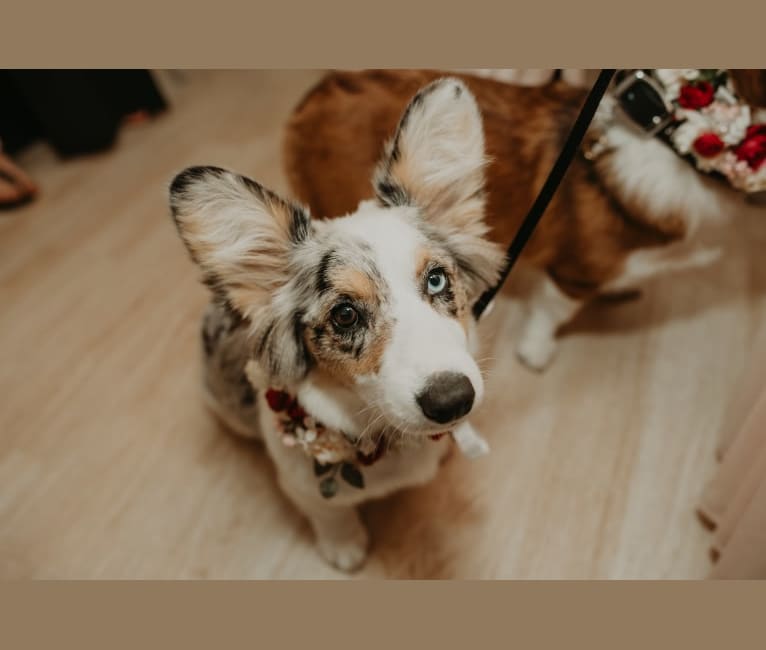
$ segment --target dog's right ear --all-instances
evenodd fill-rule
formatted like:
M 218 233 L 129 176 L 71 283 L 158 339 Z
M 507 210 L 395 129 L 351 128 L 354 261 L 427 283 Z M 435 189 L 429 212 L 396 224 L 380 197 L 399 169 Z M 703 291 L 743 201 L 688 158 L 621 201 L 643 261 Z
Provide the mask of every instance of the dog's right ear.
M 304 209 L 286 201 L 248 178 L 217 167 L 190 167 L 178 174 L 170 185 L 170 205 L 177 228 L 193 259 L 202 268 L 204 281 L 212 290 L 243 316 L 252 319 L 270 300 L 274 292 L 289 281 L 288 265 L 291 251 L 310 236 L 311 228 L 310 217 Z

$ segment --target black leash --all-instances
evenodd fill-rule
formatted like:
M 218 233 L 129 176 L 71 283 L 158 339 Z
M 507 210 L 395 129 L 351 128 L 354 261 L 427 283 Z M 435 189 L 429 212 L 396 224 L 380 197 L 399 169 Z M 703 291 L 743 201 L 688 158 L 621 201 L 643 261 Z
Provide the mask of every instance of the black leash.
M 562 180 L 577 152 L 602 98 L 605 93 L 614 74 L 615 69 L 604 69 L 600 73 L 588 95 L 560 153 L 535 201 L 523 221 L 508 249 L 505 266 L 496 285 L 485 291 L 473 307 L 474 318 L 478 320 L 505 282 L 519 256 L 528 242 Z

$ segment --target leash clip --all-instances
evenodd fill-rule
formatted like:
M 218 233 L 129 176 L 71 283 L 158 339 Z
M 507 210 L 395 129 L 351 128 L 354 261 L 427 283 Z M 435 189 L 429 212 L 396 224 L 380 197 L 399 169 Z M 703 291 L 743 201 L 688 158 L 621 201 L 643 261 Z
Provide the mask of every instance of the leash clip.
M 674 119 L 674 110 L 672 104 L 666 100 L 661 85 L 643 70 L 636 70 L 629 74 L 616 85 L 613 94 L 623 114 L 641 131 L 650 136 L 654 136 L 672 123 Z

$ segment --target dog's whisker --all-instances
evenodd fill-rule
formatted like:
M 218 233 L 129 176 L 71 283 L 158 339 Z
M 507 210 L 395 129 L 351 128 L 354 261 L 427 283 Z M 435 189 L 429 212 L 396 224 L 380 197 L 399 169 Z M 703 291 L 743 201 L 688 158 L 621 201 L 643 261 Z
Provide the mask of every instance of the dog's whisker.
M 384 418 L 384 414 L 380 414 L 368 424 L 358 438 L 356 442 L 356 446 L 359 447 L 364 440 L 366 435 L 373 432 L 375 426 L 378 422 Z

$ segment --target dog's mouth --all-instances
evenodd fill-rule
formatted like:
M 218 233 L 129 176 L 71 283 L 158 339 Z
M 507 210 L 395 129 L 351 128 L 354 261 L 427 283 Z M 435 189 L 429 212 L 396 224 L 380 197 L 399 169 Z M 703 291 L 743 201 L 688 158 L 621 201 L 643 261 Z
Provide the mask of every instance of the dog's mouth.
M 465 414 L 445 422 L 425 422 L 421 421 L 413 423 L 399 417 L 389 418 L 385 418 L 385 422 L 376 427 L 368 427 L 368 430 L 375 428 L 377 432 L 375 435 L 385 434 L 394 435 L 415 439 L 438 438 L 450 433 L 464 422 L 470 414 L 465 412 Z

